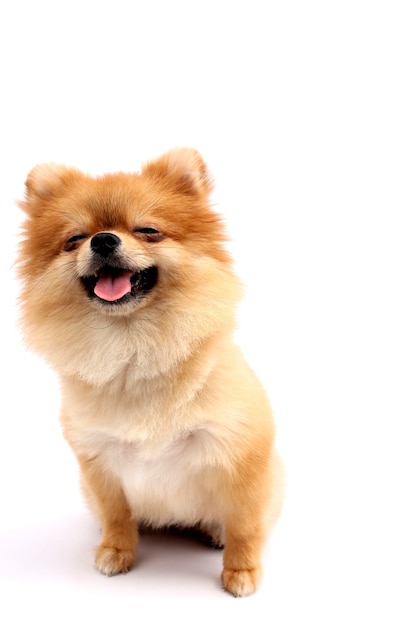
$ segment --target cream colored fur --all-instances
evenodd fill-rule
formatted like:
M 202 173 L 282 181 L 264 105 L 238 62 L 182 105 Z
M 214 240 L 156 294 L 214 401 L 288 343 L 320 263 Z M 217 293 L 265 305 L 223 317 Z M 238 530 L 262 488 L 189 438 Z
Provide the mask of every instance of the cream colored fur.
M 27 214 L 20 256 L 22 288 L 22 325 L 29 347 L 44 355 L 58 373 L 62 388 L 62 423 L 65 436 L 78 458 L 84 490 L 102 525 L 102 541 L 96 552 L 96 567 L 107 575 L 125 571 L 134 565 L 138 540 L 138 525 L 198 527 L 212 534 L 214 543 L 225 542 L 223 586 L 236 596 L 254 592 L 261 576 L 261 549 L 282 505 L 282 467 L 274 448 L 274 422 L 265 392 L 233 340 L 235 308 L 241 294 L 240 284 L 233 272 L 229 256 L 223 247 L 224 231 L 221 221 L 207 203 L 212 186 L 204 163 L 197 151 L 179 148 L 146 165 L 141 174 L 114 174 L 95 179 L 70 168 L 52 165 L 36 166 L 27 179 L 27 198 L 21 205 Z M 116 254 L 119 265 L 140 272 L 154 265 L 159 270 L 156 285 L 142 296 L 110 304 L 88 294 L 82 279 L 92 271 L 95 253 L 90 243 L 95 233 L 110 232 L 121 240 Z M 155 228 L 162 235 L 154 242 L 139 227 Z

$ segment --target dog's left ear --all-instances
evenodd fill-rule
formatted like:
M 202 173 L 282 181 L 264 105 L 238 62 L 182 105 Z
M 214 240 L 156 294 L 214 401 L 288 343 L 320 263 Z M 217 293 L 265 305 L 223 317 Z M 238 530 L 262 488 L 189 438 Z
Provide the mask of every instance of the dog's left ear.
M 192 148 L 175 148 L 166 153 L 154 161 L 147 163 L 142 170 L 142 175 L 152 177 L 171 184 L 180 192 L 188 195 L 207 196 L 212 191 L 213 185 L 205 163 L 198 151 Z

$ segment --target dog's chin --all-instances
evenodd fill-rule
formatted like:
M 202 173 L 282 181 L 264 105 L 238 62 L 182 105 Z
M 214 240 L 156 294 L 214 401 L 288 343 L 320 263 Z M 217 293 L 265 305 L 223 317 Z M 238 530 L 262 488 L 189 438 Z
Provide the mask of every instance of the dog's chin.
M 81 281 L 92 303 L 109 312 L 120 313 L 127 308 L 136 306 L 153 290 L 157 283 L 158 279 L 158 270 L 156 266 L 152 266 L 138 271 L 122 267 L 115 267 L 107 265 L 95 272 L 85 276 L 81 277 Z

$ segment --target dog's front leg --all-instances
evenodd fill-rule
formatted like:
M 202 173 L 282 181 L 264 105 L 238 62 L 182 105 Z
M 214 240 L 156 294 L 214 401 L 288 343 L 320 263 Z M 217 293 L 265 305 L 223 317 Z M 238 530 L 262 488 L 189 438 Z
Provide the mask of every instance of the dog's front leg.
M 120 573 L 127 573 L 135 561 L 139 536 L 136 522 L 132 517 L 131 512 L 122 488 L 116 477 L 112 476 L 102 468 L 97 458 L 89 459 L 78 457 L 83 481 L 92 496 L 98 512 L 102 526 L 102 537 L 100 545 L 96 547 L 95 562 L 96 568 L 102 573 L 109 576 Z
M 265 451 L 263 464 L 255 453 L 238 467 L 231 481 L 224 480 L 224 485 L 228 487 L 224 493 L 226 505 L 224 518 L 225 530 L 225 545 L 224 550 L 222 580 L 224 588 L 235 596 L 246 596 L 255 592 L 262 576 L 262 552 L 267 535 L 266 520 L 270 514 L 272 490 L 272 476 L 269 464 L 265 462 L 269 452 Z
M 255 592 L 262 575 L 261 560 L 261 553 L 264 541 L 264 534 L 260 527 L 256 525 L 251 527 L 235 522 L 229 523 L 226 527 L 226 537 L 223 562 L 224 562 L 224 568 L 222 574 L 222 580 L 224 588 L 235 596 L 246 596 Z

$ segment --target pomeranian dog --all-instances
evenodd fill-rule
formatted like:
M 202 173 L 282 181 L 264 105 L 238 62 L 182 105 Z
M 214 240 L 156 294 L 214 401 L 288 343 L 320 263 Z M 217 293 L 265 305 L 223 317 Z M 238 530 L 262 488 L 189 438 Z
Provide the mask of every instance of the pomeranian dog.
M 95 553 L 95 566 L 106 576 L 127 572 L 135 562 L 141 526 L 157 529 L 166 527 L 195 528 L 209 536 L 214 546 L 224 546 L 222 581 L 224 589 L 239 597 L 254 593 L 260 580 L 262 549 L 270 529 L 279 514 L 283 494 L 281 462 L 274 448 L 274 422 L 265 392 L 233 339 L 236 307 L 242 292 L 225 245 L 227 239 L 221 218 L 210 206 L 211 180 L 199 152 L 189 148 L 177 148 L 146 164 L 140 173 L 118 173 L 92 177 L 58 164 L 36 165 L 26 180 L 26 197 L 20 204 L 25 213 L 19 259 L 19 275 L 22 281 L 21 312 L 22 329 L 29 347 L 46 358 L 59 376 L 62 392 L 61 420 L 64 434 L 78 460 L 83 490 L 100 521 L 102 536 Z

